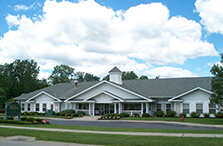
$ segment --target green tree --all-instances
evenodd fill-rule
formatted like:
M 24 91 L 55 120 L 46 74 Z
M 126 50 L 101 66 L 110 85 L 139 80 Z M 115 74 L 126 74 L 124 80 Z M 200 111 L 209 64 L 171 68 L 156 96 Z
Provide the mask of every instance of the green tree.
M 129 71 L 125 72 L 122 72 L 122 80 L 127 80 L 138 79 L 138 76 L 133 72 L 135 71 Z
M 102 80 L 110 81 L 109 80 L 109 75 L 106 75 Z
M 55 66 L 53 71 L 49 78 L 51 84 L 54 84 L 52 85 L 59 83 L 71 82 L 73 76 L 74 77 L 75 75 L 74 70 L 75 69 L 67 65 L 65 65 L 61 64 L 63 65 Z
M 212 78 L 211 85 L 213 94 L 211 94 L 210 99 L 210 101 L 212 105 L 215 104 L 219 106 L 223 106 L 223 66 L 218 64 L 214 64 L 216 65 L 213 65 L 210 71 L 213 75 L 214 77 Z M 223 61 L 223 54 L 221 54 L 221 60 L 220 62 L 222 65 Z
M 19 60 L 19 59 L 9 64 L 5 64 L 5 65 L 0 67 L 1 73 L 2 73 L 4 77 L 8 77 L 10 80 L 11 84 L 9 88 L 9 93 L 8 98 L 11 97 L 15 97 L 21 95 L 22 93 L 26 93 L 39 89 L 38 86 L 38 81 L 39 67 L 37 66 L 37 62 L 36 62 L 33 60 Z
M 81 72 L 77 72 L 76 75 L 77 79 L 78 77 L 78 82 L 83 82 L 88 81 L 86 82 L 95 81 L 100 81 L 100 77 L 94 76 L 93 74 Z
M 87 73 L 86 73 L 84 77 L 84 80 L 88 82 L 91 81 L 100 81 L 100 77 L 94 76 L 93 74 Z
M 144 79 L 148 79 L 148 77 L 144 75 L 143 75 L 142 76 L 141 75 L 139 79 L 141 80 Z

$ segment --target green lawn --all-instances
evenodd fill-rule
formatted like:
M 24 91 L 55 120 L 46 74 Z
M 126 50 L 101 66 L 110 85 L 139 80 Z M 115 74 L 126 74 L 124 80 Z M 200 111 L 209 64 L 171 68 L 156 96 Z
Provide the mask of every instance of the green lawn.
M 65 142 L 76 143 L 88 144 L 105 145 L 129 145 L 127 146 L 134 145 L 159 145 L 159 146 L 163 145 L 168 146 L 168 145 L 172 146 L 177 145 L 186 146 L 190 145 L 191 146 L 197 146 L 202 145 L 200 146 L 206 145 L 219 146 L 223 145 L 223 138 L 199 138 L 177 137 L 170 137 L 142 136 L 131 136 L 123 135 L 101 134 L 92 134 L 82 133 L 56 132 L 40 131 L 32 130 L 12 129 L 4 128 L 0 128 L 0 136 L 5 136 L 3 137 L 10 136 L 20 135 L 27 136 L 36 137 L 36 140 L 55 141 Z
M 64 125 L 41 125 L 43 124 L 37 125 L 28 125 L 12 124 L 0 123 L 0 125 L 18 126 L 27 127 L 34 127 L 49 128 L 66 129 L 83 130 L 101 131 L 105 131 L 126 132 L 150 132 L 167 133 L 193 133 L 210 134 L 223 134 L 223 130 L 199 130 L 181 129 L 150 129 L 132 128 L 120 128 L 106 127 L 102 127 L 86 126 L 82 126 Z
M 223 118 L 184 118 L 184 122 L 195 123 L 207 124 L 216 125 L 223 125 Z M 182 122 L 181 119 L 181 118 L 164 117 L 163 117 L 127 117 L 123 118 L 120 119 L 124 120 L 142 120 L 157 121 L 167 121 Z

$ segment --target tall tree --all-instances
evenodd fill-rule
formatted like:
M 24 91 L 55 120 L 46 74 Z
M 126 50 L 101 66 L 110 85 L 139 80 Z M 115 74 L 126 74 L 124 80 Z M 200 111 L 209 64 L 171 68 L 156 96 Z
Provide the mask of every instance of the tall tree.
M 122 78 L 123 80 L 127 80 L 138 79 L 138 76 L 133 72 L 135 71 L 128 71 L 126 72 L 122 72 Z
M 53 71 L 49 78 L 50 81 L 52 85 L 59 83 L 71 82 L 73 76 L 75 76 L 74 70 L 75 69 L 67 65 L 61 64 L 63 65 L 55 66 Z
M 23 93 L 27 93 L 38 89 L 38 81 L 39 67 L 37 66 L 37 62 L 36 62 L 33 60 L 19 60 L 19 59 L 9 64 L 5 64 L 5 65 L 0 67 L 1 72 L 4 76 L 9 78 L 11 83 L 9 94 L 9 97 L 14 97 L 18 96 Z
M 106 75 L 102 80 L 110 81 L 109 80 L 109 75 Z
M 76 75 L 78 77 L 78 81 L 81 82 L 88 81 L 86 82 L 95 81 L 100 81 L 100 77 L 94 76 L 93 74 L 81 72 L 77 72 Z
M 90 81 L 99 81 L 100 79 L 100 77 L 95 76 L 92 74 L 86 73 L 84 77 L 85 81 L 89 82 Z
M 213 94 L 211 94 L 210 99 L 210 101 L 212 105 L 215 104 L 219 106 L 223 106 L 223 65 L 222 67 L 223 61 L 223 54 L 221 54 L 221 59 L 220 64 L 217 64 L 213 65 L 210 71 L 213 75 L 214 77 L 212 78 L 211 85 Z

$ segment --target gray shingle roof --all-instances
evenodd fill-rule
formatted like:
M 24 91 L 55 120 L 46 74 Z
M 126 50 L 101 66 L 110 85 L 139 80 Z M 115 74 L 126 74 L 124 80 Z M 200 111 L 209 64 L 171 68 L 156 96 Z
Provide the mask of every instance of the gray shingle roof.
M 197 87 L 200 87 L 207 90 L 211 91 L 211 84 L 210 86 L 211 81 L 211 77 L 193 77 L 191 78 L 173 78 L 159 79 L 155 79 L 135 80 L 124 80 L 123 82 L 123 86 L 142 95 L 149 97 L 165 96 L 169 96 L 171 97 L 176 96 L 191 90 Z
M 112 72 L 121 72 L 116 66 L 111 70 L 110 69 L 109 73 Z
M 211 87 L 210 83 L 211 81 L 211 77 L 195 77 L 193 78 L 176 78 L 156 79 L 134 80 L 123 80 L 123 84 L 122 85 L 116 84 L 116 85 L 136 93 L 145 97 L 151 97 L 163 96 L 167 96 L 171 97 L 176 96 L 191 90 L 197 87 L 200 87 L 207 90 L 211 91 Z M 80 82 L 77 87 L 76 89 L 72 83 L 60 83 L 53 86 L 48 87 L 26 94 L 22 94 L 21 96 L 14 98 L 17 100 L 26 100 L 42 91 L 44 91 L 53 96 L 60 99 L 66 99 L 75 95 L 100 82 Z M 114 84 L 116 83 L 110 82 Z

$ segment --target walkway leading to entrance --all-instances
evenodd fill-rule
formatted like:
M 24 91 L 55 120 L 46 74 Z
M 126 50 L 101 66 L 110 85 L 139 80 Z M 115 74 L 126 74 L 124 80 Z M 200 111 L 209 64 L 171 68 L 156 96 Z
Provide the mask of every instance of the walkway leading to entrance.
M 35 130 L 46 131 L 66 132 L 81 133 L 86 133 L 103 134 L 127 135 L 144 136 L 161 136 L 178 137 L 210 137 L 223 138 L 223 134 L 201 134 L 183 133 L 163 133 L 141 132 L 121 132 L 103 131 L 99 131 L 81 130 L 76 130 L 64 129 L 46 128 L 27 127 L 10 126 L 0 125 L 0 127 L 4 128 L 21 129 Z

